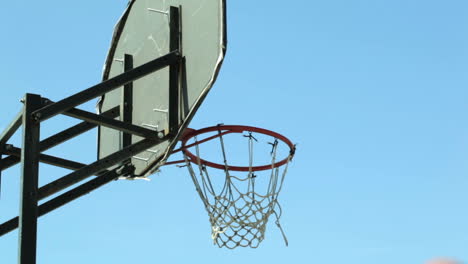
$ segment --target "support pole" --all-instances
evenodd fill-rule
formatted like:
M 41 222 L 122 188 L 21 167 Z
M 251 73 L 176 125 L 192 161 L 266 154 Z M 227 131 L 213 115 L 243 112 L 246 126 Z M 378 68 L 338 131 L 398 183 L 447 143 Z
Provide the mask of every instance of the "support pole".
M 120 107 L 120 113 L 121 121 L 132 125 L 133 103 L 133 82 L 129 82 L 124 86 L 122 94 L 122 101 Z M 124 60 L 124 71 L 127 72 L 133 69 L 133 56 L 125 53 Z M 122 131 L 122 148 L 129 147 L 132 143 L 132 134 L 127 133 Z
M 180 72 L 181 60 L 179 57 L 177 63 L 171 64 L 169 68 L 169 128 L 169 132 L 171 135 L 175 135 L 179 128 L 180 116 L 179 112 L 180 106 L 179 102 Z M 170 51 L 181 51 L 180 47 L 181 45 L 180 37 L 181 39 L 180 30 L 180 8 L 170 6 Z
M 30 94 L 26 94 L 24 102 L 24 107 L 22 119 L 23 127 L 23 143 L 21 155 L 21 166 L 22 174 L 21 178 L 19 226 L 19 249 L 18 264 L 36 264 L 37 234 L 38 202 L 38 182 L 40 146 L 40 123 L 34 119 L 32 113 L 42 106 L 40 95 Z

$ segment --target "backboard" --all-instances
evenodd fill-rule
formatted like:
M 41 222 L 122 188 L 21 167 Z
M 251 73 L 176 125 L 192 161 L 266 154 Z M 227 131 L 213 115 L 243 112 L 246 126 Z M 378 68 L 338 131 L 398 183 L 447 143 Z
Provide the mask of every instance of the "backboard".
M 133 66 L 136 67 L 170 52 L 170 7 L 179 7 L 180 19 L 181 55 L 185 58 L 180 76 L 179 110 L 180 114 L 178 128 L 174 136 L 154 147 L 132 157 L 131 162 L 136 167 L 135 176 L 147 176 L 159 168 L 166 160 L 182 134 L 214 83 L 223 61 L 226 49 L 226 21 L 225 0 L 206 0 L 202 1 L 186 0 L 131 0 L 126 10 L 116 26 L 108 55 L 104 66 L 103 81 L 125 72 L 127 62 L 125 58 L 131 56 Z M 134 82 L 131 102 L 133 108 L 131 118 L 133 124 L 157 131 L 169 131 L 169 69 L 163 69 Z M 98 159 L 103 158 L 123 148 L 124 144 L 123 134 L 119 131 L 99 126 L 98 139 Z M 124 92 L 123 87 L 103 95 L 97 106 L 100 113 L 122 104 Z M 141 138 L 137 136 L 131 136 L 131 143 L 139 142 Z

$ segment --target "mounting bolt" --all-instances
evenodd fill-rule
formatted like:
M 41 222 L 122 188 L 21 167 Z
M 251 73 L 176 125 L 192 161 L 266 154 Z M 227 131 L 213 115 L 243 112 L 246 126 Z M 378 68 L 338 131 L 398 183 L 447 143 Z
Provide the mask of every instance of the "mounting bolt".
M 40 121 L 39 120 L 42 116 L 42 114 L 41 113 L 37 113 L 33 115 L 33 119 L 36 121 Z
M 158 132 L 157 136 L 159 137 L 157 138 L 163 139 L 164 137 L 164 133 L 162 132 Z

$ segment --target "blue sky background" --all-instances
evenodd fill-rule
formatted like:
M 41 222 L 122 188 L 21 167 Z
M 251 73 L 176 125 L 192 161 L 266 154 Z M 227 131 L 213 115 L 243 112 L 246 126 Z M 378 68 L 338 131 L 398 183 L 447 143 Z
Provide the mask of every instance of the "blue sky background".
M 281 132 L 298 144 L 298 150 L 280 198 L 284 211 L 282 222 L 291 244 L 285 248 L 280 232 L 271 220 L 265 240 L 258 249 L 221 250 L 212 245 L 208 217 L 186 171 L 175 167 L 165 168 L 150 181 L 114 182 L 42 218 L 39 223 L 38 263 L 260 263 L 336 263 L 359 264 L 422 263 L 435 256 L 446 256 L 468 261 L 468 125 L 467 121 L 468 105 L 468 1 L 398 0 L 256 1 L 228 0 L 228 53 L 217 83 L 190 125 L 195 129 L 220 123 L 254 125 Z M 4 128 L 21 108 L 19 100 L 26 92 L 37 93 L 56 101 L 99 82 L 114 25 L 127 5 L 126 1 L 98 0 L 67 1 L 47 0 L 43 1 L 4 1 L 0 9 L 0 74 L 1 86 L 0 127 Z M 5 221 L 18 214 L 19 166 L 4 172 L 0 205 L 0 221 Z M 96 156 L 94 131 L 47 153 L 90 163 Z M 16 263 L 17 231 L 0 238 L 0 263 Z M 43 138 L 76 123 L 67 117 L 44 123 L 42 134 Z M 67 172 L 48 166 L 41 166 L 41 185 Z M 93 109 L 95 103 L 89 103 L 83 109 Z M 15 137 L 13 141 L 18 146 L 20 141 Z

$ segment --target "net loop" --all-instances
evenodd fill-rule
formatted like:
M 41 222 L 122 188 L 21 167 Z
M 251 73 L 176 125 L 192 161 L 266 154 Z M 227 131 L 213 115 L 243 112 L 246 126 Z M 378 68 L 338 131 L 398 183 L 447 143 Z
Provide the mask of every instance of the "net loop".
M 217 125 L 212 127 L 194 131 L 190 133 L 182 139 L 182 143 L 185 165 L 188 169 L 197 192 L 202 200 L 209 217 L 209 221 L 211 225 L 211 234 L 214 244 L 231 249 L 238 247 L 246 247 L 257 248 L 265 237 L 265 233 L 270 215 L 275 215 L 275 223 L 280 231 L 286 245 L 288 245 L 288 241 L 280 222 L 282 211 L 278 199 L 279 194 L 282 189 L 288 166 L 295 152 L 295 147 L 288 139 L 281 135 L 271 131 L 254 127 Z M 247 139 L 248 161 L 248 166 L 242 167 L 229 165 L 227 147 L 225 137 L 237 133 Z M 197 142 L 206 142 L 206 140 L 198 140 L 198 136 L 209 132 L 215 133 L 219 139 L 219 149 L 222 162 L 219 164 L 207 161 L 201 158 L 201 145 Z M 270 165 L 255 166 L 254 147 L 262 143 L 267 146 L 271 144 Z M 287 157 L 279 161 L 277 156 L 281 142 L 285 143 L 289 150 Z M 268 137 L 269 141 L 261 141 L 259 136 Z M 185 145 L 195 149 L 195 155 Z M 193 143 L 187 144 L 190 139 Z M 246 175 L 241 175 L 242 171 Z

